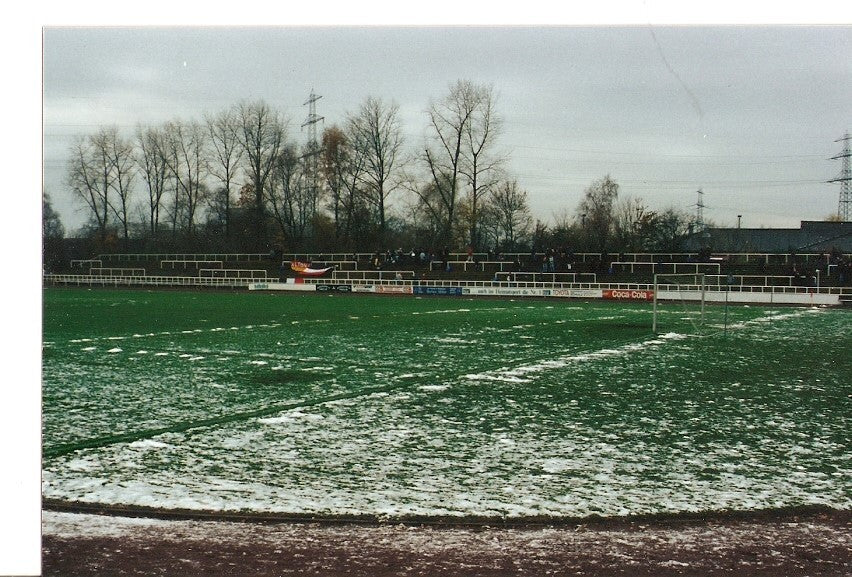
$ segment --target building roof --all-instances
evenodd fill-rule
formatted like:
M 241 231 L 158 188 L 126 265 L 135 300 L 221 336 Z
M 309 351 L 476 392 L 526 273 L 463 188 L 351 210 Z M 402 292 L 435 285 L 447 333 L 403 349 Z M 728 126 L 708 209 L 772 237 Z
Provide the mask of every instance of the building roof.
M 686 241 L 686 250 L 698 250 L 708 248 L 715 252 L 736 252 L 787 253 L 791 252 L 814 253 L 829 252 L 836 249 L 844 253 L 852 253 L 852 222 L 802 221 L 799 229 L 749 228 L 709 228 L 701 232 L 690 235 Z

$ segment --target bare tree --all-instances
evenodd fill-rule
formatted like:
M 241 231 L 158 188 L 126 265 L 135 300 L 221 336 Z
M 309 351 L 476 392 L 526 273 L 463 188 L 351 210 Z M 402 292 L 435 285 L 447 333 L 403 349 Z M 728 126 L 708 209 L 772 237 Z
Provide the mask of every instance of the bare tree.
M 401 148 L 403 144 L 403 138 L 398 116 L 398 104 L 385 104 L 382 100 L 369 96 L 361 106 L 357 114 L 349 117 L 348 129 L 353 146 L 364 162 L 364 169 L 361 175 L 366 200 L 375 208 L 378 219 L 380 242 L 384 242 L 387 225 L 387 199 L 399 186 L 396 171 L 401 163 Z
M 579 211 L 583 216 L 584 228 L 591 234 L 593 246 L 600 252 L 606 252 L 609 247 L 614 227 L 614 215 L 613 211 L 619 188 L 618 184 L 607 175 L 605 177 L 592 183 L 584 192 L 584 197 L 579 206 Z
M 59 215 L 52 206 L 51 198 L 47 190 L 43 190 L 42 207 L 42 246 L 43 268 L 44 272 L 50 272 L 61 267 L 64 263 L 64 252 L 63 239 L 65 234 L 65 230 Z
M 481 203 L 498 184 L 500 168 L 504 159 L 493 152 L 494 145 L 502 129 L 502 122 L 495 112 L 495 97 L 492 87 L 471 85 L 470 89 L 471 97 L 474 101 L 474 112 L 464 127 L 464 143 L 462 173 L 468 178 L 468 243 L 476 251 L 480 243 L 478 225 Z
M 294 145 L 286 145 L 279 153 L 268 185 L 265 189 L 265 200 L 271 209 L 274 220 L 285 243 L 293 247 L 301 247 L 306 237 L 311 217 L 308 197 L 310 193 L 304 159 Z
M 621 250 L 641 250 L 641 231 L 643 220 L 648 213 L 648 209 L 644 202 L 641 198 L 625 197 L 616 202 L 613 208 L 613 236 L 616 246 Z
M 254 192 L 255 232 L 258 236 L 257 240 L 262 243 L 266 241 L 265 234 L 265 217 L 264 200 L 273 170 L 278 160 L 280 152 L 285 143 L 286 126 L 284 120 L 278 112 L 272 109 L 263 100 L 250 103 L 244 102 L 238 105 L 237 112 L 240 124 L 239 139 L 247 164 L 247 172 Z
M 142 180 L 145 182 L 148 194 L 147 214 L 149 229 L 152 238 L 156 238 L 159 229 L 160 211 L 167 190 L 169 175 L 169 165 L 167 155 L 167 148 L 164 130 L 158 127 L 144 127 L 138 126 L 136 132 L 137 148 L 136 161 L 141 173 Z
M 49 193 L 45 190 L 43 191 L 42 214 L 42 235 L 43 239 L 60 239 L 64 238 L 65 230 L 59 215 L 52 206 L 52 201 Z
M 366 162 L 366 156 L 353 147 L 350 139 L 338 126 L 332 126 L 324 131 L 322 138 L 322 170 L 326 186 L 329 192 L 329 208 L 332 214 L 335 233 L 335 239 L 338 243 L 345 241 L 350 248 L 359 245 L 362 238 L 361 230 L 366 223 L 355 217 L 364 214 L 365 196 L 362 192 L 362 178 Z
M 113 130 L 109 128 L 100 128 L 97 133 L 77 140 L 72 146 L 70 153 L 71 160 L 68 167 L 67 182 L 72 191 L 87 207 L 97 229 L 101 244 L 105 243 L 112 209 L 111 200 L 114 185 L 115 173 L 110 155 L 110 140 Z
M 441 100 L 432 103 L 428 111 L 429 121 L 430 142 L 426 146 L 424 158 L 431 178 L 432 187 L 424 189 L 437 194 L 437 198 L 442 205 L 442 211 L 447 217 L 442 227 L 441 242 L 445 245 L 453 244 L 453 232 L 459 195 L 459 180 L 463 172 L 465 137 L 479 102 L 479 89 L 469 81 L 459 81 L 451 86 L 449 94 Z
M 214 116 L 209 116 L 205 118 L 211 151 L 210 173 L 218 180 L 221 185 L 210 200 L 213 208 L 223 225 L 226 238 L 230 237 L 231 191 L 244 150 L 239 140 L 240 124 L 238 114 L 234 108 L 229 108 Z
M 529 233 L 532 225 L 532 217 L 529 211 L 526 191 L 519 188 L 517 181 L 513 180 L 502 183 L 494 189 L 492 194 L 484 208 L 485 216 L 484 220 L 492 232 L 495 245 L 504 251 L 515 249 Z
M 335 234 L 335 238 L 338 242 L 343 234 L 345 209 L 344 190 L 344 183 L 346 179 L 346 167 L 351 154 L 345 134 L 336 126 L 330 126 L 323 131 L 321 142 L 321 168 L 325 182 L 329 192 L 329 207 L 332 213 Z
M 343 173 L 345 178 L 341 181 L 344 190 L 343 195 L 346 219 L 345 230 L 352 247 L 358 247 L 363 246 L 372 227 L 370 212 L 362 184 L 363 180 L 362 176 L 366 168 L 367 161 L 365 155 L 361 153 L 354 147 L 350 147 L 350 153 L 347 159 L 346 169 Z
M 433 180 L 422 182 L 412 177 L 408 181 L 407 186 L 414 194 L 416 201 L 409 209 L 409 220 L 417 231 L 422 243 L 447 252 L 450 248 L 447 243 L 446 226 L 449 221 L 447 209 L 438 187 Z M 443 186 L 448 187 L 446 181 Z
M 91 145 L 88 138 L 81 137 L 75 140 L 69 152 L 70 158 L 65 181 L 77 199 L 82 201 L 89 210 L 91 216 L 96 222 L 101 240 L 105 239 L 105 231 L 108 215 L 108 188 L 101 185 L 98 172 L 92 160 Z
M 678 252 L 684 250 L 684 244 L 689 235 L 692 216 L 673 208 L 669 208 L 661 212 L 647 212 L 643 214 L 638 224 L 638 232 L 642 250 L 666 252 Z
M 206 135 L 201 125 L 195 121 L 187 123 L 178 120 L 166 124 L 169 166 L 175 185 L 175 207 L 174 224 L 180 223 L 187 235 L 191 237 L 194 233 L 196 214 L 206 191 L 204 181 L 207 175 L 207 161 L 205 155 Z
M 302 168 L 304 185 L 300 191 L 299 199 L 301 208 L 300 215 L 304 220 L 302 231 L 303 236 L 313 233 L 313 225 L 318 215 L 320 201 L 325 191 L 323 184 L 320 179 L 319 160 L 321 150 L 318 142 L 312 140 L 303 145 L 299 160 Z
M 132 183 L 135 176 L 135 167 L 133 146 L 130 141 L 122 138 L 114 126 L 105 131 L 103 140 L 100 141 L 106 149 L 113 176 L 111 183 L 114 192 L 113 199 L 110 204 L 112 210 L 121 225 L 124 242 L 127 248 L 129 241 L 129 221 L 131 205 Z

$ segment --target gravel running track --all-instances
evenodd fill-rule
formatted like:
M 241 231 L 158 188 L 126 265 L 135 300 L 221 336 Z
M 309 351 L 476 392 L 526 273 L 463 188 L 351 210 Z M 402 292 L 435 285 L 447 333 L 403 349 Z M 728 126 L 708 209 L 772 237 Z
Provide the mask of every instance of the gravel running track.
M 696 518 L 590 520 L 584 523 L 495 527 L 483 525 L 430 526 L 393 523 L 350 524 L 337 522 L 243 522 L 189 519 L 158 519 L 46 510 L 43 517 L 43 575 L 76 577 L 142 575 L 222 576 L 347 575 L 370 577 L 395 576 L 440 576 L 490 577 L 517 575 L 664 576 L 845 576 L 852 573 L 852 512 L 821 510 Z

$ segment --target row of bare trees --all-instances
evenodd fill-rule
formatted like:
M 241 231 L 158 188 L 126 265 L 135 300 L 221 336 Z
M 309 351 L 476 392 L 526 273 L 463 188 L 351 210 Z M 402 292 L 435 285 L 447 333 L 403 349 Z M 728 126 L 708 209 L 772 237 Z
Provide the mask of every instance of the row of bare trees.
M 693 231 L 694 220 L 691 215 L 677 209 L 653 210 L 640 198 L 620 195 L 620 186 L 608 175 L 589 184 L 574 213 L 566 212 L 556 218 L 556 222 L 550 227 L 536 221 L 530 244 L 535 247 L 570 247 L 593 252 L 681 252 L 684 248 L 684 243 Z
M 87 209 L 92 231 L 103 244 L 112 233 L 127 245 L 132 237 L 160 240 L 185 241 L 213 233 L 228 242 L 259 247 L 301 248 L 322 242 L 339 248 L 382 247 L 402 239 L 428 246 L 480 246 L 487 242 L 521 243 L 530 219 L 525 193 L 503 170 L 504 159 L 496 149 L 501 127 L 492 87 L 459 80 L 444 98 L 431 102 L 428 112 L 429 137 L 418 154 L 419 144 L 405 142 L 398 105 L 370 96 L 341 123 L 325 127 L 321 142 L 298 145 L 290 136 L 289 119 L 263 101 L 243 102 L 199 120 L 176 120 L 153 126 L 139 125 L 130 136 L 109 125 L 77 140 L 70 149 L 66 185 Z
M 638 201 L 617 203 L 618 185 L 608 177 L 590 186 L 577 210 L 578 218 L 548 227 L 531 219 L 526 191 L 505 171 L 506 159 L 499 147 L 502 125 L 493 88 L 461 79 L 449 87 L 447 94 L 428 105 L 425 141 L 406 143 L 398 105 L 370 96 L 340 123 L 325 127 L 321 141 L 298 145 L 291 136 L 289 119 L 263 101 L 242 102 L 199 120 L 176 120 L 153 126 L 138 126 L 130 137 L 106 126 L 72 144 L 66 183 L 88 211 L 92 230 L 102 246 L 112 234 L 126 246 L 133 240 L 144 239 L 149 245 L 209 243 L 213 240 L 223 247 L 254 250 L 369 250 L 405 245 L 433 248 L 517 250 L 533 243 L 567 242 L 600 248 L 619 238 L 622 244 L 658 220 Z M 621 227 L 618 210 L 630 223 Z

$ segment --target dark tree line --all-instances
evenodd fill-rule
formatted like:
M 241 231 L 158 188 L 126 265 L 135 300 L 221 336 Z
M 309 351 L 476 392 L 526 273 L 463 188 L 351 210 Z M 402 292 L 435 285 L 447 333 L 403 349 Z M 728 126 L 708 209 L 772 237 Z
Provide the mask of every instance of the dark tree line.
M 687 218 L 673 211 L 652 213 L 638 201 L 618 199 L 618 185 L 608 176 L 588 187 L 573 219 L 565 217 L 551 227 L 532 220 L 527 192 L 505 169 L 505 157 L 498 148 L 502 127 L 493 87 L 458 80 L 441 99 L 430 102 L 426 117 L 426 136 L 423 142 L 405 142 L 398 105 L 371 96 L 340 122 L 325 127 L 320 142 L 297 143 L 293 136 L 288 118 L 262 101 L 242 102 L 197 121 L 177 119 L 160 125 L 138 125 L 131 135 L 122 135 L 116 127 L 105 127 L 78 139 L 70 148 L 65 183 L 89 214 L 88 235 L 98 250 L 143 250 L 332 251 L 373 251 L 399 246 L 416 246 L 430 249 L 520 251 L 536 245 L 569 245 L 575 250 L 617 250 L 675 246 L 685 233 Z

